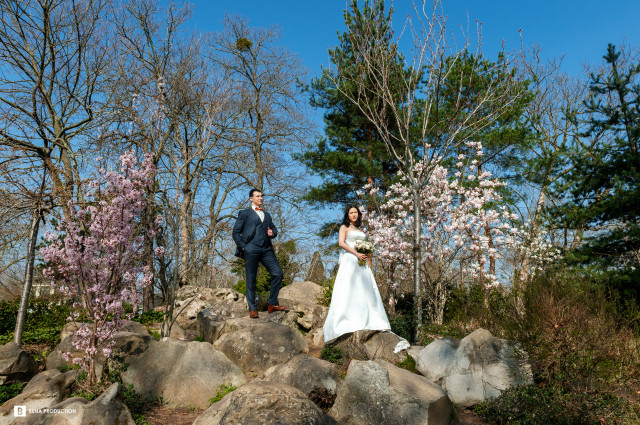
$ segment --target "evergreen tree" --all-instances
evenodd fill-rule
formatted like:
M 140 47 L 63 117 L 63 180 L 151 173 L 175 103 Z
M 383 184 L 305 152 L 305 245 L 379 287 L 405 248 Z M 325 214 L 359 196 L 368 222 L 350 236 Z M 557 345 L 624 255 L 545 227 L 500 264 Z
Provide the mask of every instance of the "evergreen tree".
M 395 176 L 397 168 L 372 125 L 363 115 L 357 106 L 344 95 L 344 91 L 356 94 L 356 88 L 345 86 L 339 90 L 335 85 L 338 80 L 337 71 L 330 69 L 323 69 L 320 77 L 313 80 L 307 89 L 310 94 L 311 106 L 324 109 L 325 135 L 317 140 L 313 148 L 298 157 L 310 171 L 322 177 L 323 181 L 319 186 L 311 187 L 304 199 L 318 206 L 327 206 L 356 203 L 357 199 L 356 191 L 368 183 L 385 188 Z M 365 1 L 361 10 L 357 0 L 353 0 L 344 14 L 345 22 L 361 36 L 374 29 L 383 33 L 385 42 L 390 46 L 393 41 L 391 35 L 391 23 L 392 9 L 385 13 L 384 0 Z M 358 73 L 355 63 L 358 53 L 354 50 L 347 33 L 338 34 L 339 45 L 329 51 L 330 60 L 341 73 Z M 402 57 L 397 56 L 397 78 L 400 82 L 404 75 Z M 348 79 L 341 79 L 341 84 L 348 85 Z
M 610 44 L 604 57 L 606 69 L 605 75 L 591 75 L 590 97 L 586 102 L 586 119 L 579 116 L 569 116 L 573 121 L 584 120 L 588 123 L 588 129 L 583 136 L 599 138 L 599 142 L 587 153 L 574 158 L 574 168 L 565 181 L 568 201 L 550 212 L 564 225 L 575 228 L 583 228 L 590 231 L 581 246 L 571 254 L 570 259 L 600 276 L 606 278 L 626 296 L 636 297 L 640 296 L 640 153 L 640 64 L 628 64 L 629 58 L 624 56 Z

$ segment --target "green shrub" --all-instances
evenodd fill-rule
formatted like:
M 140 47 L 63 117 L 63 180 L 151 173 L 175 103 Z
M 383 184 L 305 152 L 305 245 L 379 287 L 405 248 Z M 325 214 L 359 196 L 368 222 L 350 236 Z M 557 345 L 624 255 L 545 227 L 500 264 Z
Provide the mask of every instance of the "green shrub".
M 414 358 L 407 354 L 404 360 L 400 362 L 396 363 L 398 367 L 403 368 L 413 373 L 417 374 L 419 373 L 416 367 L 416 362 Z
M 4 404 L 7 401 L 15 397 L 21 393 L 23 386 L 21 382 L 12 383 L 0 386 L 0 405 Z
M 22 342 L 25 344 L 39 344 L 56 345 L 59 341 L 59 335 L 64 326 L 67 322 L 71 309 L 69 303 L 56 304 L 56 303 L 44 300 L 33 300 L 32 298 L 29 302 L 24 328 Z M 0 344 L 4 344 L 13 340 L 15 327 L 19 306 L 19 299 L 12 299 L 14 300 L 0 302 Z
M 59 341 L 61 330 L 61 328 L 37 328 L 35 329 L 27 329 L 23 332 L 22 343 L 25 344 L 46 344 L 54 347 Z M 0 336 L 0 345 L 5 344 L 8 342 L 13 341 L 14 337 L 14 332 L 12 331 Z
M 144 325 L 149 325 L 153 323 L 162 322 L 164 317 L 164 313 L 160 311 L 151 310 L 151 311 L 144 312 L 135 316 L 134 316 L 132 320 L 140 323 Z
M 475 412 L 486 420 L 498 425 L 595 425 L 607 424 L 618 425 L 637 423 L 639 419 L 637 415 L 626 402 L 612 395 L 595 392 L 578 392 L 558 386 L 529 385 L 507 389 L 499 397 L 482 403 L 474 407 Z
M 244 295 L 246 295 L 246 282 L 241 280 L 242 281 L 238 281 L 236 284 L 232 286 L 232 289 Z
M 122 385 L 122 392 L 124 401 L 134 420 L 137 425 L 151 425 L 146 419 L 144 415 L 146 413 L 154 407 L 162 405 L 162 401 L 161 398 L 157 397 L 151 400 L 147 400 L 135 391 L 133 385 L 129 384 L 130 385 Z
M 16 325 L 17 313 L 19 308 L 20 298 L 15 298 L 8 301 L 0 301 L 0 334 L 5 334 L 14 330 Z
M 219 401 L 227 394 L 237 389 L 232 383 L 227 384 L 229 385 L 220 385 L 219 389 L 217 391 L 216 396 L 208 400 L 210 406 L 215 403 Z
M 431 342 L 437 339 L 445 337 L 449 337 L 458 339 L 462 339 L 466 334 L 457 326 L 450 324 L 441 324 L 429 323 L 424 325 L 423 324 L 420 340 L 418 345 L 426 346 Z
M 333 346 L 327 346 L 325 345 L 321 351 L 320 357 L 333 363 L 339 364 L 343 364 L 344 358 L 341 349 L 337 347 Z
M 270 295 L 269 289 L 264 290 L 264 285 L 257 285 L 256 300 L 257 307 L 258 311 L 266 311 L 268 306 L 268 299 Z M 245 295 L 246 295 L 246 281 L 240 281 L 231 288 L 236 291 Z
M 328 307 L 330 304 L 333 290 L 334 282 L 335 278 L 329 278 L 321 282 L 322 292 L 318 295 L 317 300 L 318 304 Z
M 389 320 L 391 327 L 391 331 L 403 338 L 409 341 L 413 341 L 414 333 L 414 321 L 411 312 L 402 311 L 398 312 L 396 309 L 396 313 L 389 315 Z
M 621 302 L 616 292 L 608 289 L 606 285 L 595 283 L 591 277 L 561 270 L 552 270 L 545 274 L 509 289 L 495 289 L 488 293 L 481 287 L 454 290 L 445 316 L 449 330 L 459 330 L 463 336 L 479 327 L 489 330 L 494 336 L 519 341 L 528 354 L 536 384 L 506 391 L 498 398 L 483 404 L 477 408 L 488 421 L 498 424 L 624 424 L 640 423 L 637 412 L 630 405 L 613 396 L 621 390 L 638 388 L 640 372 L 640 354 L 638 350 L 638 325 L 640 318 L 637 306 L 628 300 Z

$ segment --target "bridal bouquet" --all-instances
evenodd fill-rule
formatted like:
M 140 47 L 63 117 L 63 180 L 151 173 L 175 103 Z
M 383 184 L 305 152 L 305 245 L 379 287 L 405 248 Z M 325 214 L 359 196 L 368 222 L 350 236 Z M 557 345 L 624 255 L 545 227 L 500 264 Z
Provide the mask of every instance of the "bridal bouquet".
M 371 254 L 373 253 L 373 246 L 371 242 L 366 240 L 358 240 L 355 244 L 354 248 L 358 253 Z M 358 265 L 363 266 L 367 264 L 366 260 L 358 260 Z

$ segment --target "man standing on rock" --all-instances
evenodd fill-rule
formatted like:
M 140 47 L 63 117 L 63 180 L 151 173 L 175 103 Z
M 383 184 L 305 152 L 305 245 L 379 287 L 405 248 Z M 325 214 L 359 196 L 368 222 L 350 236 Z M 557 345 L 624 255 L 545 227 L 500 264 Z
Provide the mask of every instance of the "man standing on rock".
M 263 199 L 262 191 L 253 188 L 250 192 L 251 207 L 240 211 L 232 232 L 232 236 L 237 246 L 235 255 L 245 260 L 246 282 L 246 296 L 250 312 L 249 316 L 255 319 L 259 318 L 256 301 L 256 276 L 259 263 L 263 264 L 271 276 L 270 296 L 268 302 L 268 312 L 272 313 L 276 311 L 287 311 L 287 306 L 278 306 L 278 295 L 283 277 L 283 273 L 275 255 L 271 240 L 277 236 L 277 230 L 272 221 L 270 214 L 262 209 Z

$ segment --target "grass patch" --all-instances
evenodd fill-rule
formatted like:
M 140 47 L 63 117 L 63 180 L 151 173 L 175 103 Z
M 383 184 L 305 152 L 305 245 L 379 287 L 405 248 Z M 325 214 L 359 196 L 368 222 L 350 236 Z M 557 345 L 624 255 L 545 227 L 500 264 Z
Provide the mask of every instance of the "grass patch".
M 0 405 L 4 404 L 7 401 L 15 397 L 21 393 L 23 389 L 23 384 L 19 382 L 16 382 L 0 386 Z
M 404 360 L 397 363 L 397 366 L 404 369 L 416 374 L 420 374 L 419 373 L 416 367 L 416 362 L 414 358 L 407 354 Z
M 325 345 L 322 349 L 320 354 L 320 358 L 324 359 L 336 364 L 342 365 L 344 361 L 344 357 L 340 348 L 332 346 L 327 346 Z
M 220 385 L 220 386 L 215 396 L 208 400 L 210 406 L 219 401 L 227 394 L 237 389 L 232 383 L 227 384 L 229 385 Z

